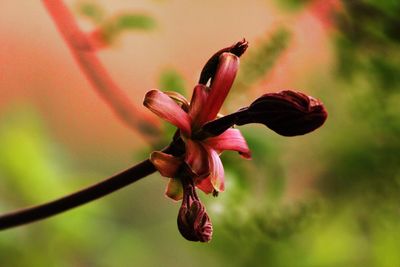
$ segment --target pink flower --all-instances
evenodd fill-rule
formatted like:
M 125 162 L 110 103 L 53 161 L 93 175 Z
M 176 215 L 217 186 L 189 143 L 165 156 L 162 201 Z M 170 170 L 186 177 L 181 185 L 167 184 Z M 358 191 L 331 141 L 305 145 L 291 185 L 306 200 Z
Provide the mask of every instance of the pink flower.
M 162 176 L 170 178 L 166 191 L 166 195 L 175 200 L 183 199 L 178 216 L 178 228 L 183 237 L 191 241 L 209 242 L 212 237 L 212 223 L 197 195 L 195 186 L 208 194 L 212 193 L 215 195 L 224 190 L 224 169 L 219 154 L 226 150 L 236 150 L 245 158 L 251 158 L 250 151 L 245 140 L 238 129 L 231 128 L 235 125 L 242 125 L 250 123 L 261 123 L 279 134 L 286 136 L 292 136 L 305 134 L 318 128 L 324 123 L 327 117 L 327 113 L 322 103 L 316 99 L 301 93 L 287 90 L 263 95 L 247 107 L 241 109 L 234 113 L 218 118 L 218 113 L 234 81 L 239 65 L 239 57 L 247 48 L 247 42 L 243 40 L 227 48 L 222 49 L 216 53 L 208 60 L 201 73 L 199 83 L 194 89 L 190 104 L 184 97 L 177 93 L 169 92 L 164 93 L 158 90 L 151 90 L 145 95 L 144 105 L 160 117 L 179 128 L 173 143 L 179 139 L 179 149 L 184 146 L 183 151 L 173 155 L 158 151 L 152 153 L 150 159 Z
M 175 93 L 164 93 L 158 90 L 151 90 L 145 95 L 144 105 L 157 115 L 179 128 L 181 137 L 185 143 L 186 153 L 181 159 L 158 151 L 152 153 L 151 161 L 163 176 L 171 178 L 167 187 L 166 195 L 175 200 L 180 200 L 183 196 L 183 189 L 180 179 L 174 179 L 182 163 L 187 163 L 194 175 L 194 182 L 196 186 L 207 194 L 224 191 L 224 168 L 218 155 L 225 150 L 236 150 L 245 158 L 250 158 L 250 152 L 246 142 L 239 130 L 231 128 L 216 136 L 205 138 L 199 135 L 204 124 L 215 119 L 234 81 L 239 65 L 239 57 L 231 52 L 241 55 L 247 47 L 247 42 L 243 40 L 232 46 L 216 53 L 208 62 L 203 70 L 201 80 L 204 84 L 200 83 L 194 89 L 190 105 L 182 95 Z M 210 86 L 204 85 L 211 79 Z

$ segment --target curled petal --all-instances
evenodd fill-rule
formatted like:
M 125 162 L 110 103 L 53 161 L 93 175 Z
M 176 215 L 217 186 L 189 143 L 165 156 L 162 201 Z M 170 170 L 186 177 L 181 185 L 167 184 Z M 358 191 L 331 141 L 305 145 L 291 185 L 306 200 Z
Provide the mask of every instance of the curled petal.
M 199 83 L 206 85 L 209 80 L 213 78 L 217 70 L 218 65 L 219 61 L 219 58 L 223 53 L 228 52 L 233 54 L 239 57 L 247 50 L 248 46 L 248 42 L 244 39 L 234 44 L 229 47 L 224 48 L 216 52 L 207 62 L 203 68 L 200 77 Z
M 327 117 L 327 112 L 322 103 L 318 100 L 302 93 L 288 90 L 277 93 L 270 93 L 264 95 L 252 103 L 246 112 L 242 112 L 242 116 L 237 123 L 239 125 L 252 122 L 263 124 L 279 134 L 285 136 L 293 136 L 306 134 L 320 127 L 325 121 Z
M 186 142 L 186 152 L 185 161 L 190 167 L 193 173 L 194 173 L 198 176 L 203 177 L 208 175 L 209 171 L 208 153 L 201 143 L 190 140 L 192 139 L 187 139 Z
M 218 151 L 231 150 L 238 151 L 244 158 L 251 159 L 251 153 L 249 149 L 246 141 L 238 129 L 229 129 L 222 133 L 221 135 L 209 138 L 203 141 L 208 146 Z
M 179 93 L 174 91 L 165 91 L 167 92 L 163 92 L 167 95 L 182 107 L 183 110 L 187 112 L 189 108 L 189 103 L 185 97 Z
M 207 101 L 197 118 L 196 123 L 202 125 L 206 122 L 214 119 L 217 115 L 235 79 L 239 64 L 239 57 L 233 54 L 229 53 L 223 53 L 219 59 L 219 64 L 215 75 L 212 80 L 211 87 Z
M 216 191 L 219 192 L 223 192 L 225 188 L 224 181 L 224 169 L 222 163 L 218 154 L 214 149 L 209 149 L 209 160 L 210 174 L 209 178 L 211 183 Z
M 178 127 L 184 134 L 189 136 L 191 133 L 191 123 L 189 115 L 173 100 L 166 94 L 160 91 L 155 89 L 148 92 L 145 97 L 143 105 L 148 108 L 154 113 L 160 117 L 166 120 L 172 124 Z
M 165 193 L 166 196 L 176 201 L 181 200 L 183 197 L 183 187 L 181 182 L 179 179 L 171 178 L 168 183 Z
M 155 167 L 160 173 L 162 176 L 167 177 L 174 177 L 177 171 L 181 165 L 182 164 L 182 160 L 178 158 L 168 154 L 158 151 L 153 151 L 150 156 L 150 160 Z

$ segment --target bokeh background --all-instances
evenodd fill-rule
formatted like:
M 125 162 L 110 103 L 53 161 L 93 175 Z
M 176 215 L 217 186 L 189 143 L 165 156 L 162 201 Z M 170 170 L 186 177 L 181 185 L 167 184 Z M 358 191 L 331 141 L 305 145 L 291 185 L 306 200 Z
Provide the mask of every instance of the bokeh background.
M 204 63 L 215 51 L 245 37 L 251 43 L 248 51 L 242 58 L 239 76 L 224 107 L 224 112 L 235 111 L 263 93 L 289 89 L 301 91 L 321 99 L 328 109 L 329 117 L 323 128 L 305 136 L 289 138 L 281 137 L 264 127 L 251 125 L 241 128 L 253 153 L 253 161 L 244 161 L 235 153 L 227 152 L 222 155 L 227 180 L 226 191 L 215 198 L 201 194 L 214 225 L 214 239 L 208 244 L 188 242 L 179 235 L 175 220 L 180 205 L 164 198 L 165 179 L 155 174 L 100 200 L 47 220 L 0 233 L 0 266 L 317 266 L 400 266 L 400 66 L 400 2 L 391 0 L 302 0 L 199 1 L 165 0 L 148 0 L 82 1 L 65 1 L 82 28 L 89 30 L 106 28 L 110 21 L 121 19 L 120 28 L 109 28 L 99 56 L 113 77 L 143 112 L 148 112 L 140 106 L 145 92 L 150 89 L 175 90 L 189 97 Z M 139 132 L 134 132 L 119 121 L 86 80 L 41 2 L 1 0 L 0 24 L 0 213 L 48 201 L 91 184 L 122 170 L 147 157 L 152 148 Z M 159 144 L 168 142 L 173 130 L 165 124 Z

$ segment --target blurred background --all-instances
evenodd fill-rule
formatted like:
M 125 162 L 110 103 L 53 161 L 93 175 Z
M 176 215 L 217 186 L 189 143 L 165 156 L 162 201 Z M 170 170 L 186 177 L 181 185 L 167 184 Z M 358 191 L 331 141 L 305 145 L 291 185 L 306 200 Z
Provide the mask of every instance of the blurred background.
M 204 63 L 216 51 L 245 37 L 251 43 L 247 53 L 242 57 L 239 76 L 223 109 L 224 113 L 236 110 L 264 93 L 290 89 L 301 91 L 321 99 L 328 109 L 329 117 L 323 128 L 304 136 L 288 138 L 282 137 L 262 126 L 249 125 L 241 128 L 253 153 L 253 161 L 242 160 L 236 153 L 226 152 L 222 156 L 226 174 L 226 191 L 215 198 L 201 194 L 214 225 L 214 237 L 210 244 L 187 242 L 177 231 L 176 220 L 179 204 L 164 198 L 165 178 L 155 174 L 100 200 L 47 220 L 0 233 L 0 266 L 310 266 L 400 266 L 400 96 L 400 2 L 391 0 L 284 0 L 216 1 L 142 0 L 88 1 L 65 1 L 82 28 L 88 31 L 101 30 L 99 56 L 113 77 L 142 112 L 147 112 L 141 105 L 145 92 L 153 88 L 178 91 L 189 97 Z M 147 157 L 154 147 L 148 144 L 142 134 L 126 127 L 94 91 L 83 75 L 41 1 L 3 1 L 1 5 L 0 23 L 0 213 L 48 201 L 96 182 L 129 167 Z M 173 129 L 166 124 L 157 144 L 166 144 L 172 135 Z

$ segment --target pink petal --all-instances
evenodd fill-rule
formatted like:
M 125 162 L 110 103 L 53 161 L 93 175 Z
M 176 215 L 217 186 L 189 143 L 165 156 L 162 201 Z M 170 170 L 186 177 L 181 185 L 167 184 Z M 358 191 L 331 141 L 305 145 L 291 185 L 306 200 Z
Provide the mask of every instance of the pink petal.
M 212 81 L 210 92 L 206 103 L 197 118 L 196 123 L 201 125 L 215 118 L 217 115 L 235 79 L 239 64 L 239 59 L 236 55 L 229 53 L 223 53 L 219 59 L 219 64 L 215 75 Z
M 211 183 L 216 191 L 221 192 L 225 191 L 224 190 L 224 169 L 222 163 L 218 154 L 214 149 L 209 149 L 209 157 L 210 175 L 210 179 Z
M 196 187 L 203 191 L 204 193 L 209 194 L 213 192 L 214 191 L 214 187 L 211 182 L 210 177 L 205 178 L 207 179 L 197 179 L 196 182 Z
M 209 138 L 203 141 L 206 144 L 217 151 L 232 150 L 239 152 L 244 158 L 251 159 L 251 153 L 249 149 L 246 141 L 238 129 L 229 129 L 225 131 L 225 132 L 218 136 Z
M 162 176 L 167 177 L 174 177 L 178 169 L 182 163 L 182 160 L 171 155 L 159 151 L 155 151 L 151 153 L 150 160 L 158 171 L 159 171 Z
M 179 179 L 171 178 L 168 183 L 165 193 L 166 196 L 176 201 L 181 200 L 183 197 L 183 187 L 180 180 Z
M 191 125 L 190 127 L 191 121 L 189 115 L 173 100 L 169 96 L 158 90 L 155 89 L 148 92 L 147 93 L 143 104 L 148 108 L 154 113 L 160 117 L 166 120 L 172 124 L 176 126 L 186 135 L 190 136 L 191 132 Z
M 186 152 L 185 161 L 191 168 L 193 172 L 199 176 L 203 176 L 208 175 L 209 172 L 208 153 L 201 143 L 194 141 L 190 139 L 186 139 L 188 140 L 185 140 L 186 146 Z
M 199 128 L 203 125 L 197 122 L 198 117 L 201 112 L 202 110 L 203 112 L 207 100 L 209 88 L 204 85 L 200 84 L 194 88 L 192 97 L 190 105 L 189 114 L 192 120 L 193 126 L 195 128 Z

